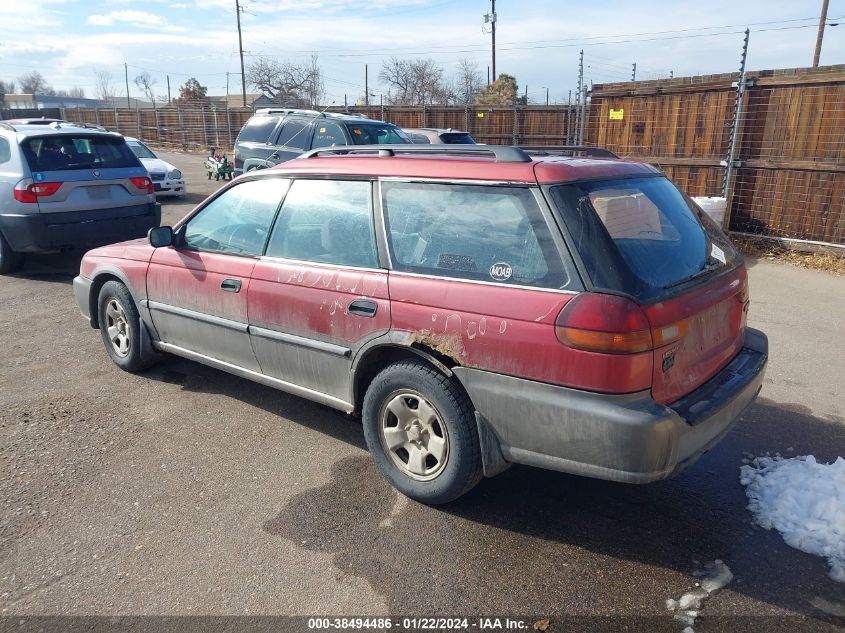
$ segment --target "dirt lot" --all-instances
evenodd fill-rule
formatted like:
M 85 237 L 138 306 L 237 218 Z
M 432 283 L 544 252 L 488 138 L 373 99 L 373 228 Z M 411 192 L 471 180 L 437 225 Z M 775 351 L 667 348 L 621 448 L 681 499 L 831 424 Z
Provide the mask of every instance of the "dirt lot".
M 845 622 L 812 606 L 820 598 L 844 608 L 845 586 L 828 579 L 825 560 L 789 548 L 777 534 L 753 527 L 738 476 L 744 453 L 810 454 L 825 462 L 845 453 L 845 338 L 845 278 L 765 261 L 751 262 L 752 323 L 770 336 L 771 360 L 762 396 L 728 438 L 679 478 L 642 487 L 608 483 L 516 466 L 450 506 L 434 509 L 401 498 L 381 480 L 367 454 L 359 424 L 323 407 L 181 359 L 170 359 L 141 376 L 121 372 L 108 360 L 98 334 L 79 317 L 70 286 L 79 258 L 33 257 L 22 274 L 0 278 L 0 608 L 4 614 L 290 614 L 521 615 L 561 622 L 563 615 L 666 616 L 665 599 L 678 597 L 697 582 L 692 573 L 705 561 L 723 559 L 736 579 L 708 601 L 695 628 L 699 632 L 746 626 L 751 630 L 835 630 Z M 206 181 L 198 155 L 164 154 L 187 174 L 190 198 L 164 204 L 164 223 L 172 223 L 220 183 Z M 627 630 L 655 630 L 655 621 L 630 619 Z M 664 619 L 667 630 L 681 631 L 684 625 Z

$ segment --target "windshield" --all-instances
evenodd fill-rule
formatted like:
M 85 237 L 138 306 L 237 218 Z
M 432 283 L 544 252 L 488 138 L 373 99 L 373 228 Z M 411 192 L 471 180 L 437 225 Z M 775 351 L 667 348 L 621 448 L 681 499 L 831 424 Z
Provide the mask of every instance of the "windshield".
M 132 142 L 130 141 L 126 143 L 133 153 L 140 159 L 155 159 L 156 155 L 145 145 L 139 142 Z
M 412 143 L 410 139 L 401 129 L 389 124 L 356 124 L 347 125 L 354 144 L 359 145 L 392 144 Z
M 665 177 L 622 179 L 556 186 L 551 188 L 551 196 L 573 240 L 587 272 L 595 286 L 627 293 L 642 299 L 652 298 L 664 294 L 670 289 L 717 270 L 733 266 L 738 258 L 736 251 L 717 225 L 689 200 Z
M 142 167 L 139 160 L 129 149 L 123 138 L 111 135 L 81 136 L 63 134 L 54 136 L 29 138 L 21 142 L 21 147 L 32 172 L 51 171 L 64 171 L 77 169 Z

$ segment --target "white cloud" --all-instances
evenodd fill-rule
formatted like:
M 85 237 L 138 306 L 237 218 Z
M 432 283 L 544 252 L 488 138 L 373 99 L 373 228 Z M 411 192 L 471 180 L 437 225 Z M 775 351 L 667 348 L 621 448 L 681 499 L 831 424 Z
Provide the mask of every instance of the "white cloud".
M 92 14 L 86 20 L 86 24 L 93 26 L 113 26 L 122 23 L 128 24 L 137 28 L 152 29 L 158 29 L 169 32 L 181 32 L 187 30 L 171 24 L 161 16 L 148 12 L 129 9 L 125 10 L 118 10 L 105 14 Z

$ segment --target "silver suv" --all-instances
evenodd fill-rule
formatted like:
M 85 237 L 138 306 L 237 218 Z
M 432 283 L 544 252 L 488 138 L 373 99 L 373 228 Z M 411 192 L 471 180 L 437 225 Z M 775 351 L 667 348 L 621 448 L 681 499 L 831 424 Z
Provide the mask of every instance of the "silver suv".
M 146 169 L 127 146 L 122 136 L 61 122 L 37 125 L 0 122 L 0 274 L 7 274 L 20 268 L 25 253 L 62 252 L 77 249 L 83 250 L 95 246 L 143 236 L 160 222 L 160 205 L 155 202 L 154 187 Z

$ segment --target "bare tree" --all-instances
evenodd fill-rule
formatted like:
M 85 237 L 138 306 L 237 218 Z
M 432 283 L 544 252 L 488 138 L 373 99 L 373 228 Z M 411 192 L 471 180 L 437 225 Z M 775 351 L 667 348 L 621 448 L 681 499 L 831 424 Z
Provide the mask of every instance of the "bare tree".
M 6 94 L 15 94 L 15 81 L 4 81 L 0 80 L 0 101 L 4 98 Z
M 95 80 L 95 95 L 99 100 L 112 102 L 116 95 L 116 87 L 113 81 L 111 73 L 103 70 L 94 70 Z
M 25 94 L 51 94 L 54 92 L 45 79 L 38 71 L 33 71 L 18 78 L 18 82 L 21 92 Z
M 461 105 L 469 105 L 474 104 L 478 96 L 484 88 L 484 80 L 477 64 L 466 59 L 458 59 L 458 67 L 456 75 L 453 81 L 452 92 L 455 103 Z
M 77 98 L 85 98 L 85 91 L 83 87 L 75 86 L 70 89 L 66 90 L 59 90 L 55 92 L 55 95 L 60 97 Z
M 247 82 L 262 93 L 267 98 L 277 103 L 295 106 L 306 104 L 312 106 L 316 105 L 322 98 L 324 89 L 322 75 L 316 56 L 312 56 L 308 63 L 298 64 L 289 60 L 280 61 L 267 57 L 260 57 L 246 69 Z
M 142 90 L 145 95 L 154 108 L 156 99 L 155 97 L 153 88 L 156 83 L 155 79 L 152 79 L 149 73 L 145 71 L 134 78 L 134 82 L 139 89 Z
M 392 57 L 383 63 L 379 76 L 380 80 L 389 85 L 390 103 L 400 105 L 414 105 L 424 103 L 446 103 L 450 101 L 449 89 L 445 86 L 443 78 L 443 70 L 433 59 L 403 59 Z

